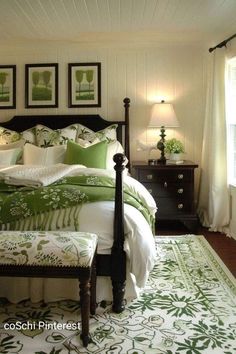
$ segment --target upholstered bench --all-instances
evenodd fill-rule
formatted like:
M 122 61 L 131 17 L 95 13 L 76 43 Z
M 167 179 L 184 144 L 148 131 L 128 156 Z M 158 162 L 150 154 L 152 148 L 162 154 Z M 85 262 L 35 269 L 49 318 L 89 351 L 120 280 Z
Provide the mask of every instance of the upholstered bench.
M 0 231 L 0 276 L 35 277 L 68 278 L 79 278 L 80 296 L 81 320 L 81 338 L 84 346 L 87 346 L 89 341 L 89 313 L 95 314 L 96 302 L 96 268 L 95 261 L 97 242 L 97 235 L 83 232 L 41 231 Z M 91 300 L 90 297 L 90 289 L 91 291 Z

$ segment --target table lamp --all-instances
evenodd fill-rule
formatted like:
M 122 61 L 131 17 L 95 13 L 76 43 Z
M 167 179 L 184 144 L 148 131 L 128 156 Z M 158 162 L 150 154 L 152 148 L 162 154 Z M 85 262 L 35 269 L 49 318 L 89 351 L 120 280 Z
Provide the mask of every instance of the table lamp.
M 151 115 L 151 116 L 148 127 L 151 128 L 156 128 L 161 127 L 160 132 L 161 132 L 160 137 L 162 138 L 158 141 L 157 146 L 157 147 L 161 152 L 161 157 L 155 162 L 159 164 L 165 164 L 166 162 L 165 151 L 165 128 L 170 127 L 179 127 L 179 123 L 175 114 L 173 107 L 173 105 L 162 100 L 161 103 L 155 103 L 152 108 Z

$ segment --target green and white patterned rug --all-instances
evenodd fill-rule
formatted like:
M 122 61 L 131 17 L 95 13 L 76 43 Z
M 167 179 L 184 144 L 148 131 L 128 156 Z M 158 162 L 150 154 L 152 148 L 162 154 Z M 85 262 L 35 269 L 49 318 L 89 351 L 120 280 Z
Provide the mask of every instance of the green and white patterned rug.
M 73 301 L 63 301 L 47 305 L 39 304 L 32 304 L 28 301 L 24 301 L 17 305 L 11 305 L 2 299 L 0 310 L 1 331 L 0 344 L 0 354 L 16 353 L 25 354 L 74 354 L 78 353 L 125 354 L 203 354 L 219 353 L 230 354 L 236 353 L 236 281 L 207 242 L 203 236 L 184 235 L 186 236 L 168 236 L 156 237 L 157 255 L 156 265 L 149 278 L 148 284 L 138 299 L 129 304 L 124 312 L 118 315 L 110 312 L 111 304 L 103 302 L 99 304 L 96 315 L 90 322 L 91 342 L 86 350 L 82 347 L 79 337 L 79 329 L 73 327 L 77 327 L 78 313 L 78 304 Z M 18 330 L 9 329 L 20 325 Z M 51 329 L 44 327 L 51 324 Z M 33 329 L 29 330 L 29 323 Z

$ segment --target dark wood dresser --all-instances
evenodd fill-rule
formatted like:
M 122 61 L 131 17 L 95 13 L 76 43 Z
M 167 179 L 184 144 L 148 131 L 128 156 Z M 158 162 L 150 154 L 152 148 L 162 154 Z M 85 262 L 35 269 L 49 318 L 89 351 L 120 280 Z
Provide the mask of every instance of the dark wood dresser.
M 166 220 L 177 220 L 182 222 L 190 231 L 195 233 L 197 231 L 198 221 L 194 205 L 194 169 L 199 166 L 190 161 L 185 161 L 180 164 L 167 164 L 149 165 L 144 162 L 133 162 L 132 166 L 134 173 L 134 177 L 142 183 L 153 196 L 157 204 L 158 209 L 156 215 L 157 226 L 159 221 Z

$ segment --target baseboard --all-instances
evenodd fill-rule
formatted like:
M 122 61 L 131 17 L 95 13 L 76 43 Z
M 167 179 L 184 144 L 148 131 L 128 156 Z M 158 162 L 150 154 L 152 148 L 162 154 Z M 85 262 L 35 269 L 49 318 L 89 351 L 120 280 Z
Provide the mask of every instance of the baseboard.
M 230 204 L 230 223 L 229 227 L 230 231 L 230 236 L 232 236 L 235 240 L 236 238 L 236 186 L 231 185 L 230 188 L 230 199 L 231 197 Z
M 236 240 L 236 233 L 235 233 L 230 230 L 230 236 Z

